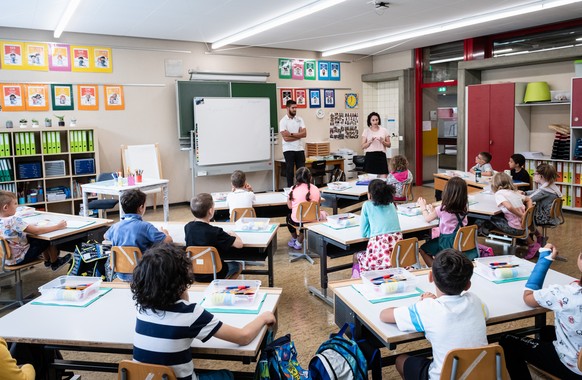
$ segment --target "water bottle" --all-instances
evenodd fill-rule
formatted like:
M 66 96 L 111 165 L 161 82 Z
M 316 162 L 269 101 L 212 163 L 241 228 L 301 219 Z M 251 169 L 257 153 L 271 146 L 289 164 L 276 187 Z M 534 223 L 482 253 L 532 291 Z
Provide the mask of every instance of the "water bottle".
M 476 168 L 475 171 L 475 182 L 479 183 L 481 178 L 481 170 L 478 168 Z

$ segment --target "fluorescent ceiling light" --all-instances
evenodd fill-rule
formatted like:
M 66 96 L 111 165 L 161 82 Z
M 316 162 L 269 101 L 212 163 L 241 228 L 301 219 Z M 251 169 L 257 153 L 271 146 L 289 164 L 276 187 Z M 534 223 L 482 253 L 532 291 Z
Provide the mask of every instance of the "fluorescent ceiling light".
M 460 61 L 464 59 L 464 57 L 455 57 L 451 58 L 448 58 L 431 61 L 428 63 L 431 64 L 445 63 L 447 62 Z
M 59 38 L 73 15 L 79 4 L 81 0 L 70 0 L 68 5 L 59 22 L 54 32 L 54 38 Z
M 576 41 L 582 41 L 582 36 L 581 38 L 577 38 Z
M 581 0 L 539 0 L 527 5 L 518 7 L 508 8 L 482 15 L 469 17 L 452 22 L 435 25 L 402 33 L 396 34 L 358 43 L 352 44 L 322 52 L 323 57 L 354 51 L 395 42 L 417 38 L 423 36 L 483 23 L 525 14 L 580 2 Z
M 347 0 L 320 0 L 272 19 L 253 27 L 247 29 L 212 43 L 211 49 L 216 49 L 233 43 L 268 30 L 320 11 L 343 2 Z

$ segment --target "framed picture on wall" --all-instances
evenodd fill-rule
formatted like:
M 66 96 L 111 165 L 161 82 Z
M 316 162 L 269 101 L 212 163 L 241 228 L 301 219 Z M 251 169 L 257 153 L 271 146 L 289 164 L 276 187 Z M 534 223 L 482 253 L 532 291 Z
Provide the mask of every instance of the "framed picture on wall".
M 49 46 L 49 69 L 52 71 L 71 71 L 70 54 L 70 49 L 69 45 L 65 44 L 58 44 L 50 43 Z
M 329 75 L 330 73 L 329 79 L 332 80 L 339 81 L 341 78 L 340 66 L 340 62 L 329 62 L 330 66 L 330 70 Z
M 325 61 L 318 61 L 318 79 L 321 80 L 328 80 L 329 78 L 329 62 Z
M 99 47 L 94 47 L 93 50 L 94 67 L 95 67 L 94 71 L 99 72 L 105 72 L 112 73 L 112 62 L 111 60 L 112 56 L 112 52 L 111 48 Z
M 302 60 L 293 60 L 292 65 L 292 79 L 299 80 L 303 80 L 304 78 L 304 61 Z
M 117 85 L 104 85 L 105 107 L 106 110 L 125 110 L 125 104 L 123 90 L 123 86 Z
M 24 111 L 25 109 L 23 98 L 24 91 L 23 90 L 23 85 L 19 84 L 5 84 L 1 85 L 2 91 L 2 109 L 4 112 L 15 111 Z
M 309 102 L 310 108 L 321 108 L 321 104 L 320 91 L 319 89 L 309 89 Z
M 98 85 L 77 85 L 77 94 L 78 110 L 99 110 L 98 93 Z
M 72 71 L 77 72 L 88 72 L 92 71 L 93 66 L 90 57 L 90 53 L 91 49 L 89 47 L 77 46 L 71 46 Z
M 305 89 L 295 89 L 294 92 L 294 96 L 295 100 L 297 103 L 297 108 L 306 108 L 307 106 L 307 90 Z
M 292 63 L 291 59 L 283 58 L 279 58 L 279 64 L 278 68 L 279 72 L 279 78 L 282 79 L 291 79 L 292 75 L 291 71 L 292 67 Z
M 53 110 L 57 111 L 66 110 L 74 110 L 73 87 L 69 84 L 51 84 L 51 96 L 52 100 Z
M 19 70 L 24 69 L 24 65 L 22 56 L 24 51 L 24 43 L 20 42 L 16 42 L 2 41 L 2 52 L 3 58 L 1 67 L 4 69 L 15 69 Z
M 334 108 L 335 106 L 335 90 L 333 89 L 324 89 L 324 104 L 325 108 Z
M 49 111 L 48 90 L 48 85 L 40 84 L 27 84 L 26 87 L 26 96 L 27 100 L 25 104 L 28 111 Z
M 48 45 L 43 43 L 25 43 L 25 49 L 26 57 L 25 66 L 27 70 L 33 70 L 48 71 Z
M 293 98 L 293 90 L 291 89 L 280 89 L 280 94 L 281 108 L 286 108 L 286 104 L 288 100 L 292 100 Z
M 316 78 L 316 61 L 312 60 L 306 60 L 308 61 L 304 61 L 304 79 L 307 80 L 315 80 Z

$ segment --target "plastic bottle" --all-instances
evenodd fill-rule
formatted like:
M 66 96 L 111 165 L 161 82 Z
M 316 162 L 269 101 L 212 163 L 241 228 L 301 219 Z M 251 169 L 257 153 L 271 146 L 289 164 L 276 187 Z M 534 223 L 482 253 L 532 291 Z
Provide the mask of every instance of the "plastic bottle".
M 42 187 L 38 186 L 37 191 L 37 202 L 43 202 L 44 200 L 44 195 Z
M 481 179 L 481 170 L 477 168 L 475 170 L 475 182 L 479 183 Z

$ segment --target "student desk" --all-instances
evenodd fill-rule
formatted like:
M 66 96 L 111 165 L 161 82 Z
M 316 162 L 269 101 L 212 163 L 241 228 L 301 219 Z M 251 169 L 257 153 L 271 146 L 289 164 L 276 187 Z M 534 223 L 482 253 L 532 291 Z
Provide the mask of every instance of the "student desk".
M 264 193 L 255 193 L 255 202 L 253 203 L 257 216 L 286 216 L 290 211 L 287 206 L 288 196 L 283 192 L 268 192 Z M 215 201 L 215 211 L 224 211 L 228 212 L 229 208 L 228 202 L 225 200 L 223 201 Z
M 330 283 L 330 287 L 334 293 L 335 301 L 335 311 L 336 324 L 340 326 L 349 321 L 355 323 L 359 338 L 365 338 L 375 342 L 380 346 L 395 349 L 397 344 L 407 342 L 424 339 L 424 333 L 414 333 L 402 332 L 393 324 L 383 323 L 379 318 L 381 310 L 390 307 L 396 307 L 410 305 L 420 300 L 420 296 L 372 304 L 351 286 L 354 283 L 361 283 L 359 279 L 339 281 Z M 525 328 L 515 328 L 502 333 L 513 333 L 524 335 L 535 333 L 546 324 L 546 314 L 548 310 L 540 307 L 532 308 L 523 303 L 523 291 L 526 281 L 519 281 L 495 284 L 477 274 L 473 274 L 469 291 L 474 293 L 487 305 L 489 312 L 489 318 L 486 325 L 492 325 L 534 317 L 534 323 Z M 545 287 L 549 284 L 568 284 L 577 279 L 550 269 L 545 280 Z M 434 284 L 428 282 L 428 271 L 419 271 L 417 286 L 425 291 L 429 291 L 436 294 Z M 383 365 L 393 365 L 395 356 L 383 359 Z M 487 336 L 490 342 L 498 340 L 500 334 Z
M 328 280 L 328 274 L 353 267 L 352 262 L 338 265 L 332 267 L 328 267 L 327 258 L 333 259 L 347 256 L 359 251 L 366 250 L 368 239 L 362 236 L 359 225 L 342 229 L 334 229 L 322 223 L 309 225 L 307 233 L 309 250 L 317 253 L 320 257 L 320 282 L 321 290 L 313 286 L 309 286 L 309 292 L 331 305 L 334 301 L 327 296 Z M 408 237 L 429 230 L 438 225 L 438 219 L 428 224 L 421 215 L 413 216 L 398 215 L 402 233 Z M 359 220 L 360 216 L 356 215 L 359 224 Z
M 243 248 L 250 248 L 253 252 L 244 252 L 244 256 L 233 254 L 221 255 L 222 259 L 226 260 L 249 261 L 262 261 L 267 260 L 267 270 L 244 269 L 242 273 L 247 274 L 268 275 L 269 287 L 274 286 L 274 274 L 273 257 L 274 253 L 277 249 L 277 236 L 278 224 L 271 224 L 275 228 L 270 232 L 242 232 L 236 231 L 236 233 L 242 240 L 244 245 Z M 185 246 L 185 233 L 184 228 L 187 222 L 150 222 L 158 228 L 162 226 L 166 228 L 176 244 Z M 227 231 L 235 231 L 235 223 L 211 223 L 212 225 L 220 227 Z
M 169 209 L 168 186 L 169 180 L 165 179 L 154 179 L 144 178 L 143 182 L 137 183 L 131 186 L 126 185 L 122 186 L 118 186 L 116 180 L 103 181 L 81 185 L 84 210 L 84 216 L 88 216 L 88 195 L 92 193 L 117 196 L 120 197 L 124 191 L 128 190 L 137 189 L 144 191 L 159 189 L 162 189 L 163 197 L 164 221 L 169 221 Z M 125 215 L 122 207 L 119 207 L 120 219 Z
M 64 229 L 38 235 L 32 234 L 26 234 L 30 237 L 33 237 L 42 240 L 46 240 L 50 241 L 51 245 L 55 245 L 64 243 L 82 238 L 86 238 L 89 234 L 112 224 L 113 220 L 107 219 L 83 217 L 74 215 L 46 212 L 41 212 L 37 211 L 32 215 L 22 217 L 28 224 L 45 225 L 57 224 L 60 220 L 65 220 L 69 226 Z
M 103 286 L 114 288 L 87 307 L 72 307 L 37 305 L 29 303 L 0 318 L 0 335 L 10 342 L 32 343 L 43 346 L 47 355 L 54 354 L 54 350 L 131 354 L 135 327 L 136 309 L 128 283 L 107 283 Z M 265 344 L 267 328 L 263 328 L 259 334 L 249 345 L 241 346 L 212 337 L 205 343 L 195 339 L 191 345 L 194 358 L 237 361 L 248 364 L 256 360 L 260 350 Z M 49 379 L 56 379 L 56 369 L 70 369 L 106 372 L 117 372 L 118 363 L 101 363 L 94 361 L 55 360 L 49 372 Z M 224 322 L 233 326 L 242 327 L 255 318 L 257 314 L 217 313 L 218 318 Z M 261 288 L 267 295 L 260 312 L 269 311 L 276 312 L 282 290 L 275 288 Z M 206 286 L 194 285 L 189 290 L 190 301 L 198 302 L 202 300 Z
M 328 188 L 330 187 L 325 187 L 320 190 L 322 195 L 325 199 L 325 205 L 329 205 L 333 210 L 333 214 L 338 214 L 338 202 L 341 200 L 346 200 L 350 205 L 367 200 L 368 185 L 356 185 L 357 181 L 353 180 L 348 182 L 350 186 L 349 188 L 342 190 L 332 190 Z
M 492 176 L 482 176 L 479 182 L 475 182 L 475 175 L 469 172 L 453 171 L 448 171 L 445 173 L 433 173 L 435 191 L 443 191 L 445 186 L 449 179 L 455 176 L 461 177 L 467 184 L 469 193 L 480 191 L 487 187 L 491 184 Z M 514 182 L 514 184 L 518 189 L 526 190 L 530 185 L 529 183 L 521 182 Z
M 275 168 L 274 166 L 275 176 L 275 190 L 280 190 L 280 181 L 281 173 L 285 174 L 283 168 L 285 167 L 286 163 L 284 159 L 274 160 Z M 333 165 L 344 171 L 344 158 L 334 159 L 318 160 L 316 161 L 325 161 L 327 165 Z M 312 162 L 317 160 L 311 160 L 310 161 L 306 160 L 305 167 L 311 168 Z

